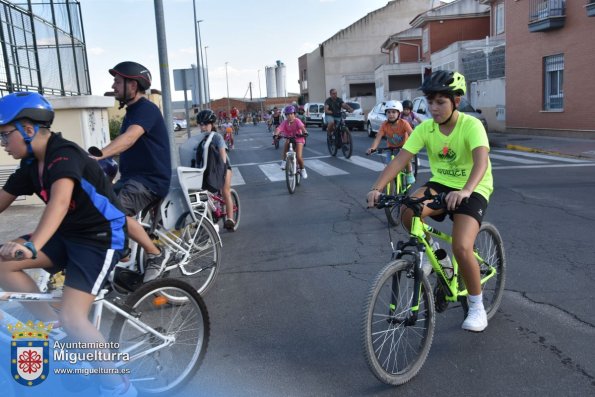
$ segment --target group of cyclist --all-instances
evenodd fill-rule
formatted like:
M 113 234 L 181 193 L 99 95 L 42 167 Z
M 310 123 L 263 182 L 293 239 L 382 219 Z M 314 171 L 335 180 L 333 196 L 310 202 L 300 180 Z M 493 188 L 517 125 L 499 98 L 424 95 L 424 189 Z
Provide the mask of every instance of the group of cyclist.
M 9 207 L 19 195 L 37 194 L 47 205 L 35 230 L 0 247 L 0 287 L 6 290 L 38 292 L 37 286 L 22 270 L 32 268 L 45 268 L 52 273 L 67 268 L 61 311 L 57 314 L 49 305 L 40 304 L 29 309 L 41 320 L 56 321 L 76 340 L 97 342 L 104 340 L 87 317 L 94 298 L 105 283 L 110 272 L 125 252 L 128 236 L 139 243 L 149 255 L 145 282 L 157 277 L 169 259 L 168 253 L 157 248 L 134 216 L 141 210 L 168 193 L 171 175 L 169 139 L 163 118 L 158 108 L 143 96 L 151 84 L 151 75 L 146 68 L 136 62 L 123 62 L 108 71 L 114 78 L 113 88 L 116 98 L 126 110 L 119 136 L 103 148 L 101 156 L 91 156 L 78 146 L 50 130 L 54 115 L 52 107 L 44 97 L 35 93 L 13 93 L 0 98 L 0 142 L 10 156 L 21 161 L 20 166 L 10 177 L 0 192 L 0 213 Z M 453 253 L 460 265 L 463 279 L 468 290 L 469 312 L 461 328 L 481 333 L 488 325 L 483 305 L 479 271 L 473 252 L 473 245 L 486 210 L 493 187 L 487 135 L 480 121 L 456 110 L 467 87 L 464 77 L 458 72 L 437 71 L 423 81 L 421 89 L 427 97 L 432 118 L 419 124 L 412 133 L 411 124 L 422 121 L 411 111 L 410 102 L 389 101 L 386 105 L 387 119 L 368 152 L 377 148 L 383 136 L 389 147 L 403 148 L 379 176 L 367 195 L 368 205 L 373 206 L 389 182 L 403 169 L 408 170 L 408 182 L 414 183 L 409 166 L 414 155 L 426 147 L 431 169 L 431 179 L 411 196 L 422 197 L 427 187 L 434 194 L 446 192 L 446 209 L 434 209 L 424 206 L 422 216 L 442 221 L 448 214 L 453 221 Z M 303 178 L 307 178 L 302 152 L 307 131 L 294 105 L 284 108 L 285 120 L 281 120 L 279 108 L 272 115 L 276 135 L 295 139 L 297 159 Z M 353 111 L 338 96 L 333 88 L 325 104 L 326 129 L 331 133 L 342 109 Z M 125 378 L 106 376 L 101 385 L 103 394 L 133 396 L 137 393 Z M 102 171 L 103 160 L 120 155 L 120 179 L 113 187 Z M 233 207 L 230 195 L 231 169 L 223 141 L 216 144 L 227 166 L 223 196 L 228 208 Z M 214 131 L 217 117 L 211 110 L 198 113 L 197 121 L 204 134 Z M 403 225 L 411 227 L 411 212 L 402 208 Z M 233 231 L 233 219 L 227 219 L 224 226 Z M 18 252 L 24 257 L 15 261 Z

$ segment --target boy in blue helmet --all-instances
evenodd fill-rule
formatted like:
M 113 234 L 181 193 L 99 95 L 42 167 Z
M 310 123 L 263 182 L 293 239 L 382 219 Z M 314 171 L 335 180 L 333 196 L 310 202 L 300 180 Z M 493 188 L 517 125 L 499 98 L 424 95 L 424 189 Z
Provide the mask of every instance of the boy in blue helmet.
M 46 303 L 29 304 L 27 308 L 41 321 L 57 321 L 73 340 L 83 342 L 101 342 L 105 339 L 89 320 L 88 314 L 95 299 L 121 255 L 126 243 L 126 218 L 108 180 L 97 162 L 90 158 L 82 148 L 49 130 L 55 114 L 48 101 L 38 93 L 19 92 L 0 98 L 0 142 L 5 151 L 14 158 L 22 160 L 20 166 L 9 178 L 0 192 L 0 213 L 7 209 L 18 196 L 37 194 L 47 205 L 36 228 L 30 236 L 7 242 L 0 247 L 0 288 L 8 291 L 27 292 L 39 292 L 37 285 L 23 270 L 33 268 L 43 268 L 51 273 L 66 270 L 61 310 L 58 314 Z M 106 376 L 102 381 L 102 391 L 117 391 L 128 396 L 136 395 L 134 388 L 119 376 Z M 102 367 L 113 367 L 113 363 L 105 362 Z

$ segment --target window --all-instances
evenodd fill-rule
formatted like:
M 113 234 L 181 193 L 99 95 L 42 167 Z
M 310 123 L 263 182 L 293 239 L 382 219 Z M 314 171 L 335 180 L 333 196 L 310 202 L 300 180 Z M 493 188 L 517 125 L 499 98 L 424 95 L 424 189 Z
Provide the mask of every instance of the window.
M 423 53 L 427 53 L 429 50 L 429 32 L 428 28 L 424 28 L 422 32 L 422 49 Z
M 563 83 L 564 61 L 564 54 L 559 54 L 544 58 L 544 110 L 559 110 L 563 109 Z
M 496 35 L 500 34 L 504 32 L 504 3 L 500 3 L 496 5 L 495 12 L 495 33 Z

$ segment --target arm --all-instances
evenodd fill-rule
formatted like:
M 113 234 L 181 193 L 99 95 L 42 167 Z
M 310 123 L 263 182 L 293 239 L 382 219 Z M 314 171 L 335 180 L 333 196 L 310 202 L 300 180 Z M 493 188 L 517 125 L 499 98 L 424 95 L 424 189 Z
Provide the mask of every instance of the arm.
M 368 202 L 368 207 L 372 207 L 377 201 L 379 196 L 389 182 L 396 177 L 397 174 L 406 167 L 413 157 L 413 154 L 402 148 L 397 155 L 382 172 L 373 185 L 367 196 Z
M 219 153 L 221 158 L 224 163 L 227 161 L 227 152 L 225 148 L 224 147 L 219 149 Z
M 469 177 L 464 187 L 459 191 L 451 191 L 446 197 L 447 208 L 450 210 L 454 210 L 464 199 L 468 198 L 480 182 L 486 172 L 488 165 L 489 152 L 487 147 L 481 146 L 473 149 L 472 154 L 474 163 Z
M 352 113 L 354 110 L 345 102 L 343 102 L 341 106 L 349 112 Z
M 61 178 L 54 182 L 51 187 L 51 192 L 50 199 L 35 230 L 32 234 L 30 240 L 34 245 L 38 252 L 54 234 L 61 224 L 68 211 L 71 200 L 75 182 L 69 178 Z M 26 259 L 31 259 L 33 255 L 31 251 L 23 246 L 15 243 L 11 248 L 11 252 L 10 256 L 13 257 L 17 250 L 23 251 Z
M 372 144 L 368 150 L 367 149 L 367 154 L 371 154 L 379 145 L 384 135 L 384 123 L 380 128 Z
M 7 192 L 3 189 L 0 189 L 0 213 L 7 209 L 12 203 L 16 198 L 17 197 Z
M 109 144 L 102 149 L 103 155 L 101 158 L 97 158 L 98 160 L 101 159 L 111 157 L 119 154 L 127 150 L 134 145 L 139 138 L 145 133 L 144 129 L 140 126 L 136 124 L 132 124 L 123 134 L 121 134 Z

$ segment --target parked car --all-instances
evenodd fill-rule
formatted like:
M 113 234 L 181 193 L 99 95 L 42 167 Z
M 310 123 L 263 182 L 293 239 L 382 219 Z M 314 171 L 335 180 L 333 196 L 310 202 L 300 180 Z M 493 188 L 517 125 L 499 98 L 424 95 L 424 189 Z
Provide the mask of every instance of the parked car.
M 306 120 L 306 126 L 312 124 L 322 126 L 324 122 L 324 103 L 306 103 L 305 107 L 304 105 Z
M 385 106 L 386 102 L 384 100 L 383 102 L 377 103 L 368 114 L 367 119 L 366 125 L 369 138 L 370 137 L 375 137 L 381 125 L 386 119 L 385 110 Z
M 346 101 L 345 103 L 353 109 L 353 112 L 346 112 L 345 124 L 351 129 L 365 130 L 365 116 L 363 110 L 358 102 Z M 323 117 L 322 129 L 326 131 L 326 123 Z
M 187 123 L 185 119 L 173 119 L 173 123 L 174 131 L 179 131 L 182 129 L 186 129 L 187 127 Z
M 481 109 L 474 109 L 466 98 L 462 97 L 459 105 L 458 110 L 464 113 L 475 117 L 479 119 L 482 123 L 487 133 L 488 131 L 488 126 L 487 121 L 481 113 Z M 417 113 L 422 120 L 426 119 L 431 118 L 431 115 L 428 106 L 427 100 L 425 96 L 421 96 L 413 99 L 413 112 Z

